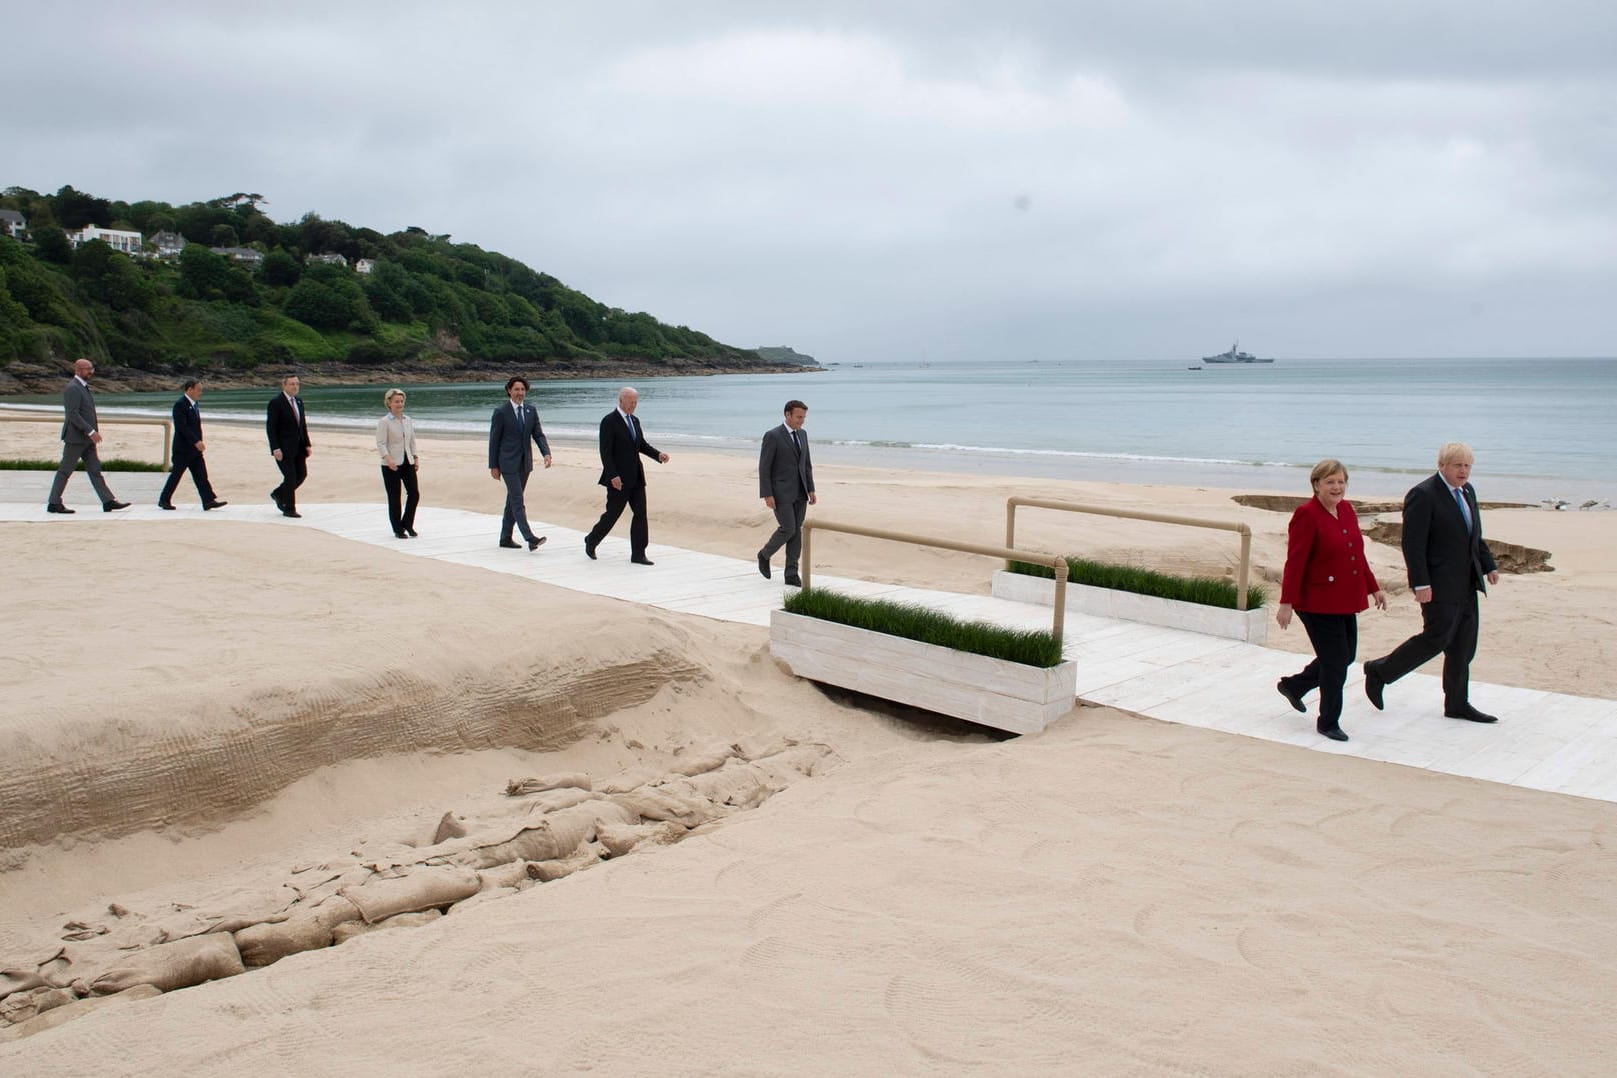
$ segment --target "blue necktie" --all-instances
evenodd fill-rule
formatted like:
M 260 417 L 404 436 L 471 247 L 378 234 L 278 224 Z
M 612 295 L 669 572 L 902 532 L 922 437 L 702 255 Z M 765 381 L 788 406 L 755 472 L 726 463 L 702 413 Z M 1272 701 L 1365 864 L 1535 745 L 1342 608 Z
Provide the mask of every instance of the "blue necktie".
M 1466 525 L 1468 533 L 1472 527 L 1470 511 L 1461 488 L 1452 488 L 1455 499 L 1459 507 Z

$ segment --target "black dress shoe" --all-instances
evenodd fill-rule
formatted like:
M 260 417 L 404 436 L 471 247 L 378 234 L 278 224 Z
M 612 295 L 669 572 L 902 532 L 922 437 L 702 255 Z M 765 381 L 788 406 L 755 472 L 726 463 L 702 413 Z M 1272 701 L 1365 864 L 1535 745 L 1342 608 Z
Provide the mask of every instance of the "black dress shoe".
M 546 536 L 539 536 L 527 541 L 527 545 L 530 552 L 535 550 L 546 542 Z
M 1340 742 L 1345 742 L 1349 740 L 1348 735 L 1337 726 L 1329 727 L 1316 727 L 1319 734 L 1329 739 Z
M 51 504 L 47 506 L 47 512 L 59 514 L 72 514 L 77 511 L 60 504 Z
M 162 510 L 175 511 L 177 507 L 170 503 L 159 502 L 157 507 Z
M 1463 708 L 1455 709 L 1445 709 L 1444 716 L 1479 723 L 1494 723 L 1498 721 L 1497 717 L 1482 712 L 1467 703 Z
M 650 566 L 655 564 L 648 558 L 642 556 L 640 557 L 631 557 L 631 563 L 636 564 Z
M 1296 711 L 1306 713 L 1307 709 L 1300 696 L 1289 687 L 1288 678 L 1281 678 L 1276 685 L 1277 690 L 1290 704 Z
M 292 518 L 301 518 L 301 514 L 293 508 L 283 506 L 281 511 L 284 516 Z
M 771 568 L 769 560 L 763 553 L 757 554 L 757 563 L 760 574 L 766 579 L 771 579 Z
M 1383 694 L 1386 683 L 1377 670 L 1370 663 L 1366 663 L 1363 668 L 1364 672 L 1364 689 L 1367 697 L 1373 706 L 1378 710 L 1384 710 L 1384 701 Z
M 407 537 L 406 533 L 403 530 L 393 532 L 395 539 L 406 539 Z
M 273 504 L 278 508 L 283 508 L 283 502 L 278 490 L 273 490 L 268 492 Z
M 212 510 L 221 508 L 229 504 L 227 501 L 217 499 L 208 503 L 203 506 L 204 511 Z
M 408 537 L 412 538 L 419 537 L 417 532 L 412 526 L 407 526 L 403 529 Z
M 596 546 L 592 544 L 586 539 L 584 546 L 585 553 L 588 559 L 592 560 L 597 560 L 596 550 Z
M 109 499 L 103 503 L 103 512 L 112 512 L 128 508 L 130 503 L 118 501 L 117 499 Z
M 785 576 L 784 581 L 784 586 L 795 587 L 801 587 L 802 585 L 800 577 L 794 574 Z
M 499 542 L 499 546 L 502 548 L 513 549 L 520 549 L 520 544 L 509 538 L 502 538 Z

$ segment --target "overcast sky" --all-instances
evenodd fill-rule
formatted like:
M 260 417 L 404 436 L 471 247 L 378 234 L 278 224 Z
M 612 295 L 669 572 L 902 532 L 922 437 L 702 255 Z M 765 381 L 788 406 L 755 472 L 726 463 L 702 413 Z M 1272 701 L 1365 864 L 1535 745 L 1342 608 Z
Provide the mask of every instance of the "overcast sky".
M 1276 357 L 1617 356 L 1617 5 L 1608 0 L 1215 0 L 847 2 L 421 3 L 22 3 L 6 2 L 0 184 L 180 203 L 242 191 L 262 193 L 276 221 L 311 212 L 388 232 L 414 225 L 513 256 L 609 304 L 693 327 L 742 347 L 784 343 L 828 361 L 1198 357 L 1231 344 Z

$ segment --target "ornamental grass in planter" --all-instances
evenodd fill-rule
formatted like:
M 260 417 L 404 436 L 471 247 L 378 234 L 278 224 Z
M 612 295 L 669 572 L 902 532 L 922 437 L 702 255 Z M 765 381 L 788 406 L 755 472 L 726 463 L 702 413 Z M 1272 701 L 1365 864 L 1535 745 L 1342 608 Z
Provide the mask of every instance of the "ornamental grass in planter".
M 787 612 L 996 659 L 1042 668 L 1057 667 L 1063 660 L 1060 644 L 1049 631 L 1011 629 L 984 622 L 967 621 L 924 607 L 885 600 L 855 597 L 810 587 L 785 598 L 784 608 Z
M 1232 610 L 1237 609 L 1238 590 L 1233 583 L 1219 579 L 1180 576 L 1142 568 L 1109 564 L 1081 558 L 1068 557 L 1068 582 L 1083 585 Z M 1053 579 L 1054 571 L 1051 567 L 1013 561 L 1006 567 L 1010 573 Z M 1260 584 L 1247 587 L 1247 610 L 1256 610 L 1267 602 L 1267 593 Z

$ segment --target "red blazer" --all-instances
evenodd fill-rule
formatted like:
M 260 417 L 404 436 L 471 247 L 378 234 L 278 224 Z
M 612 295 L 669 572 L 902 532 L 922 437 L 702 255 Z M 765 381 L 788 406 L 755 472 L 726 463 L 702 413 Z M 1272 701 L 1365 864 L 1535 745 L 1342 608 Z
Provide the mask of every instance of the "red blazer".
M 1347 500 L 1339 502 L 1335 518 L 1312 496 L 1295 510 L 1290 522 L 1287 556 L 1283 574 L 1280 602 L 1303 612 L 1326 614 L 1354 614 L 1368 608 L 1367 596 L 1381 590 L 1364 555 L 1364 543 L 1354 510 Z

